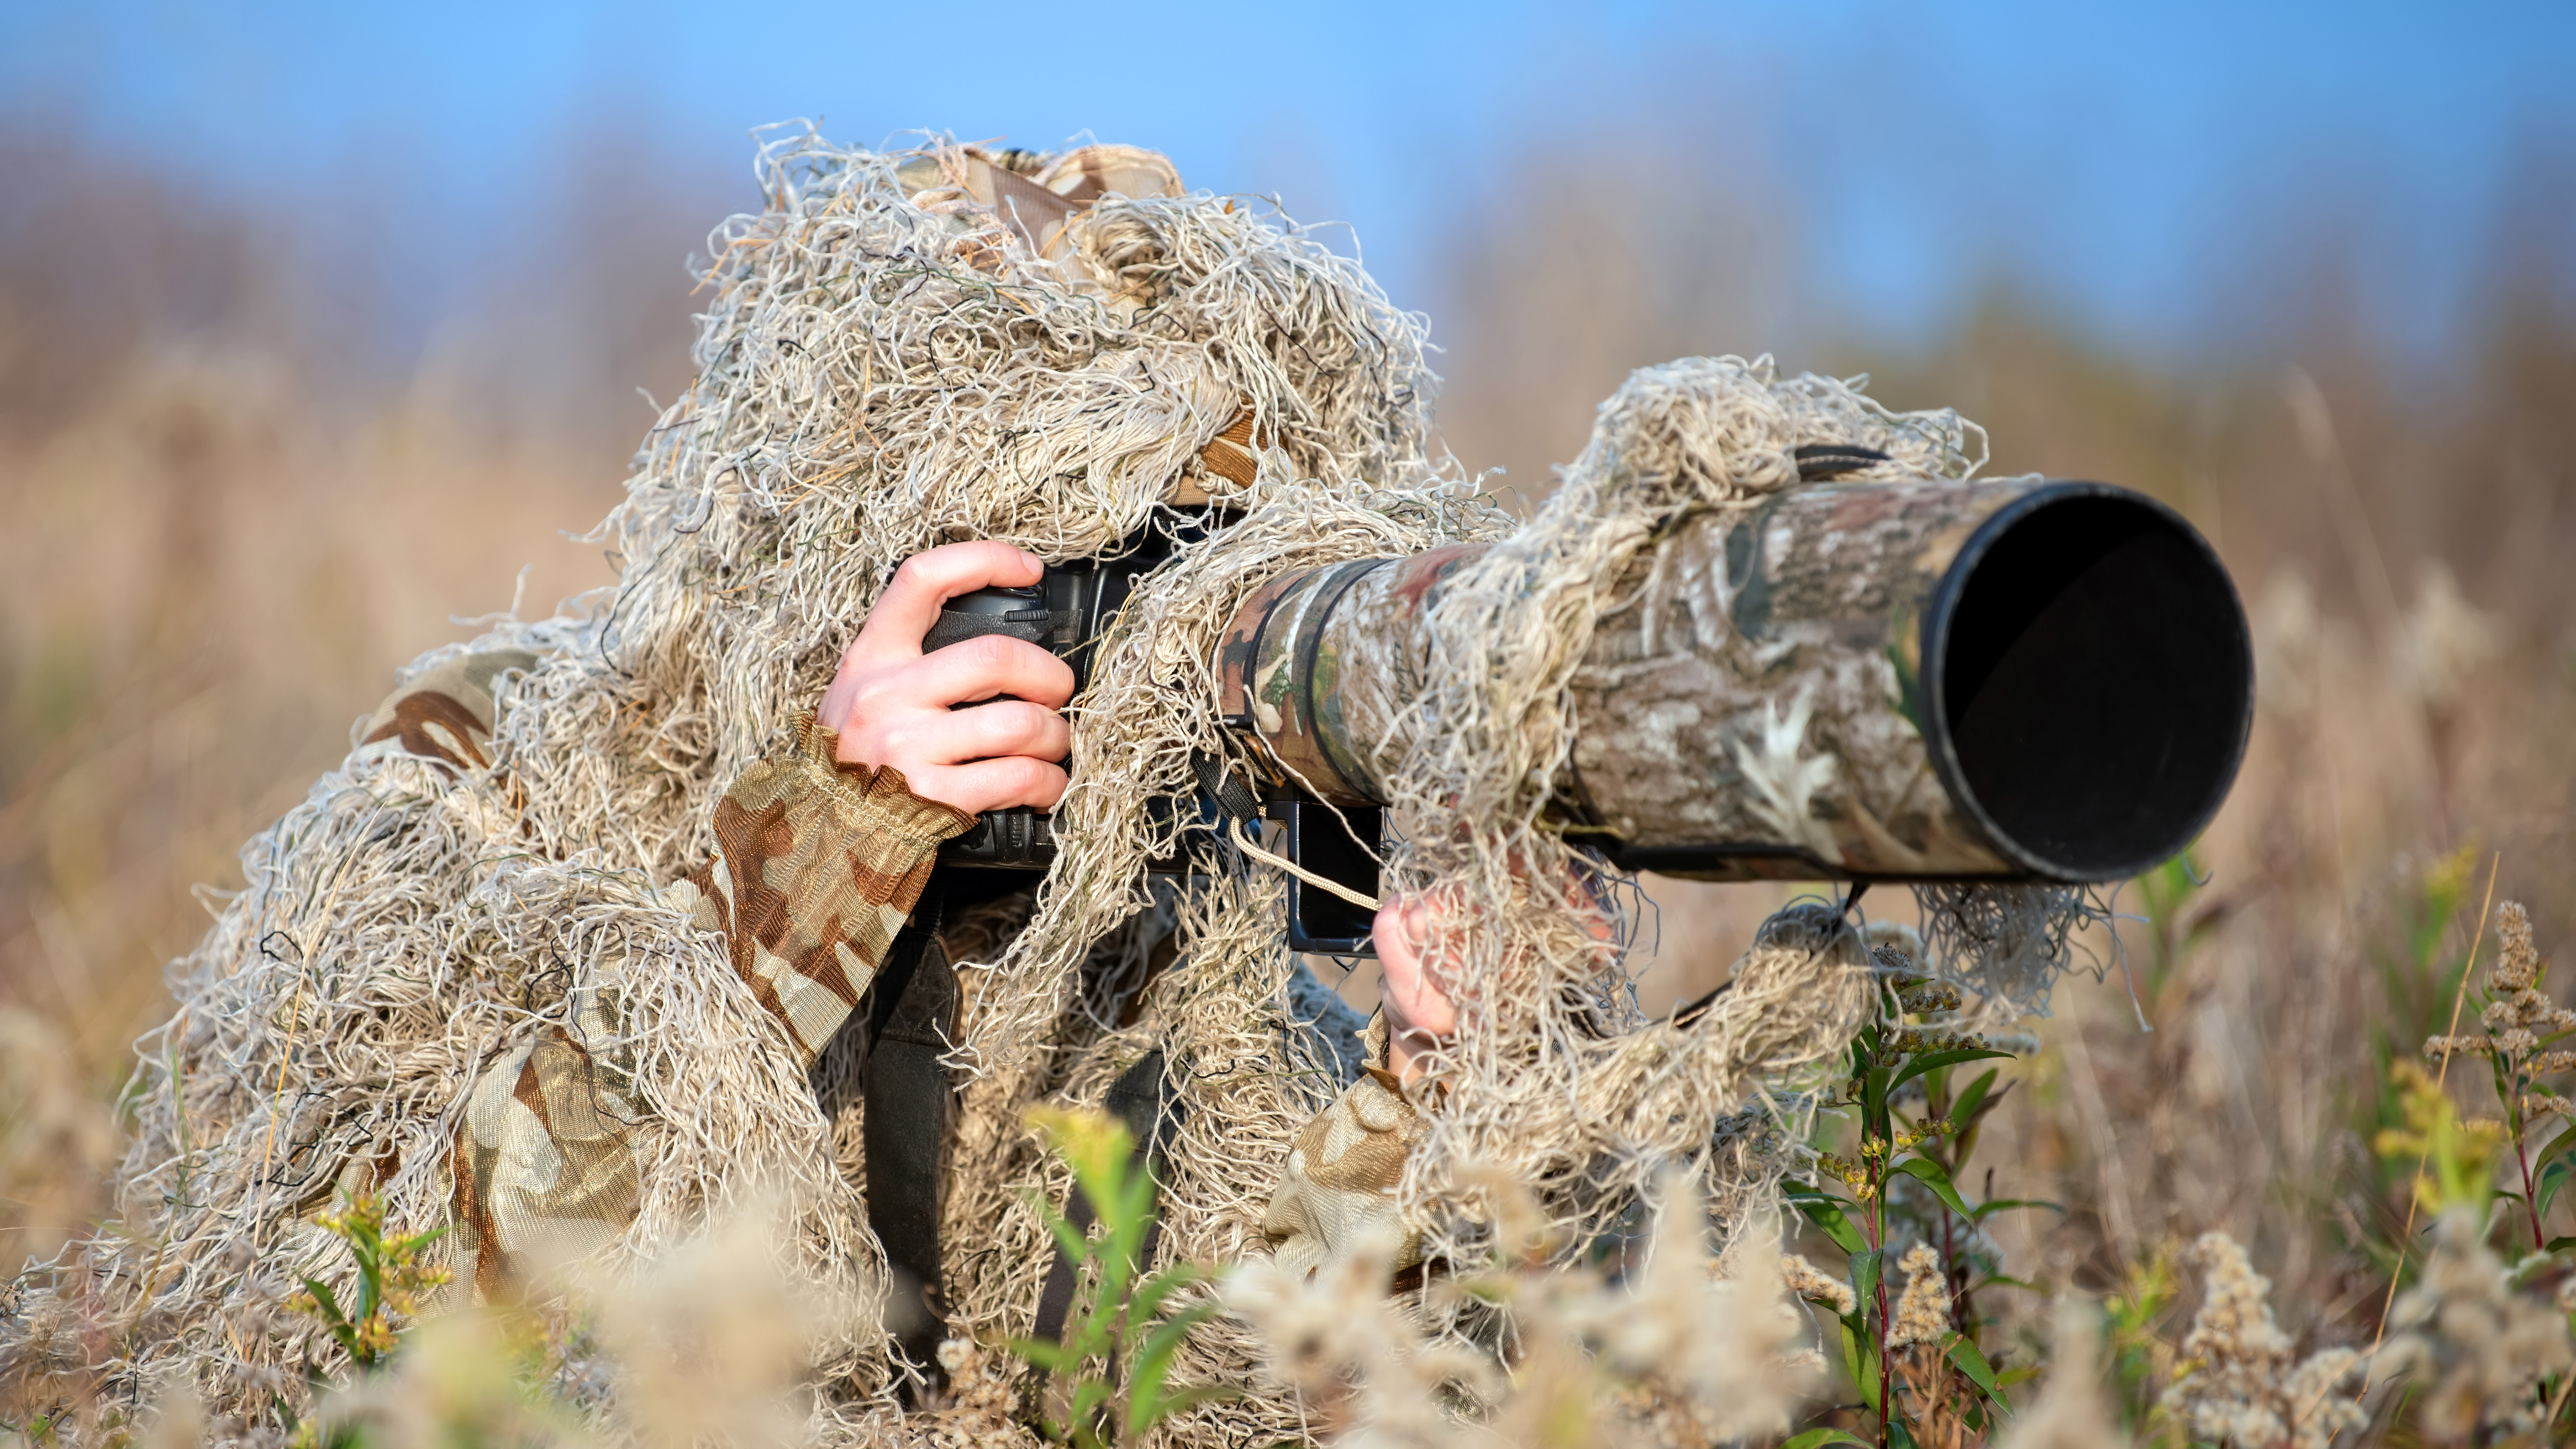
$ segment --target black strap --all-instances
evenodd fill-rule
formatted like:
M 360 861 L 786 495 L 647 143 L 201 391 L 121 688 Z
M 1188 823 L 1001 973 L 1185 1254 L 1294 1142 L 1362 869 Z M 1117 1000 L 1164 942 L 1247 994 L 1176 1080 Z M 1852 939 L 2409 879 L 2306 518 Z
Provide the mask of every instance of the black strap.
M 1164 1051 L 1156 1047 L 1132 1065 L 1111 1085 L 1104 1105 L 1127 1128 L 1135 1145 L 1130 1170 L 1150 1172 L 1159 1180 L 1181 1113 L 1166 1076 Z M 1032 1333 L 1039 1340 L 1060 1339 L 1071 1308 L 1077 1280 L 1077 1264 L 1058 1246 L 1044 1283 Z M 1071 1190 L 1063 1213 L 1077 1233 L 1086 1234 L 1096 1218 L 1095 1207 L 1077 1185 Z M 1151 1262 L 1159 1235 L 1159 1216 L 1142 1241 L 1140 1269 Z
M 1889 453 L 1857 444 L 1831 443 L 1802 445 L 1793 449 L 1792 455 L 1798 470 L 1800 481 L 1808 483 L 1833 480 L 1866 470 L 1870 467 L 1891 461 Z
M 935 893 L 927 893 L 912 922 L 899 934 L 874 982 L 870 998 L 870 1041 L 863 1081 L 865 1104 L 862 1129 L 869 1220 L 894 1274 L 894 1306 L 888 1317 L 901 1351 L 926 1373 L 935 1373 L 935 1351 L 945 1331 L 940 1232 L 956 1097 L 948 1069 L 941 1061 L 956 1031 L 960 992 L 938 933 L 943 913 Z
M 1257 822 L 1260 810 L 1260 800 L 1251 787 L 1227 768 L 1222 757 L 1193 749 L 1191 756 L 1193 771 L 1202 790 L 1231 818 L 1249 823 Z

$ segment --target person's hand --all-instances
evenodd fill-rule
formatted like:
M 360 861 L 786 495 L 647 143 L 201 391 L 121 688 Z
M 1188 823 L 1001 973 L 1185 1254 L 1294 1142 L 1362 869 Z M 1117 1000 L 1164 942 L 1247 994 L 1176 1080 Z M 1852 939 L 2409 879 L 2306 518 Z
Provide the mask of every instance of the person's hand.
M 1389 1030 L 1389 1068 L 1401 1081 L 1412 1081 L 1421 1072 L 1415 1057 L 1455 1030 L 1456 1012 L 1433 956 L 1434 905 L 1428 897 L 1389 896 L 1373 920 L 1372 936 L 1381 966 L 1381 1005 Z
M 1389 1069 L 1402 1081 L 1414 1081 L 1424 1069 L 1419 1057 L 1442 1044 L 1456 1030 L 1458 1015 L 1452 996 L 1463 941 L 1458 933 L 1473 929 L 1474 912 L 1457 886 L 1450 885 L 1412 896 L 1389 895 L 1373 920 L 1372 937 L 1381 965 L 1381 1005 L 1389 1030 Z M 1616 920 L 1597 892 L 1575 873 L 1536 872 L 1540 880 L 1556 879 L 1559 897 L 1594 944 L 1606 953 L 1615 948 Z M 1516 861 L 1512 873 L 1516 892 L 1533 888 L 1531 874 Z
M 1027 586 L 1039 582 L 1043 566 L 1036 556 L 1006 544 L 973 541 L 936 547 L 904 561 L 866 619 L 817 711 L 819 723 L 838 734 L 837 758 L 845 762 L 898 769 L 916 796 L 972 813 L 1023 805 L 1047 810 L 1059 802 L 1068 781 L 1060 762 L 1069 751 L 1070 725 L 1056 712 L 1070 699 L 1075 683 L 1071 668 L 1039 645 L 997 634 L 965 640 L 924 655 L 920 645 L 946 600 L 988 586 Z

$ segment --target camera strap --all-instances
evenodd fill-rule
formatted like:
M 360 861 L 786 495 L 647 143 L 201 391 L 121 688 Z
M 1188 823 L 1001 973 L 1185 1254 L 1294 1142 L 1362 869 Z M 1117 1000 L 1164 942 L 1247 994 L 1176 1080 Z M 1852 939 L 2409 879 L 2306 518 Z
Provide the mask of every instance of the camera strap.
M 1126 1069 L 1110 1087 L 1103 1106 L 1127 1128 L 1133 1144 L 1130 1171 L 1151 1173 L 1159 1184 L 1167 1177 L 1166 1156 L 1181 1119 L 1181 1108 L 1169 1083 L 1164 1051 L 1157 1046 Z M 1031 1335 L 1038 1340 L 1060 1340 L 1071 1309 L 1080 1267 L 1059 1245 L 1044 1283 Z M 1078 1233 L 1086 1234 L 1098 1216 L 1095 1207 L 1078 1185 L 1070 1189 L 1063 1212 L 1066 1222 Z M 1149 1270 L 1159 1237 L 1159 1217 L 1148 1227 L 1140 1245 L 1136 1273 Z
M 934 885 L 896 940 L 871 987 L 870 1043 L 863 1074 L 865 1193 L 868 1218 L 894 1276 L 895 1308 L 888 1315 L 900 1351 L 926 1373 L 936 1373 L 936 1349 L 945 1331 L 940 1232 L 958 1095 L 944 1062 L 958 1024 L 960 996 L 955 975 L 939 935 L 946 904 Z

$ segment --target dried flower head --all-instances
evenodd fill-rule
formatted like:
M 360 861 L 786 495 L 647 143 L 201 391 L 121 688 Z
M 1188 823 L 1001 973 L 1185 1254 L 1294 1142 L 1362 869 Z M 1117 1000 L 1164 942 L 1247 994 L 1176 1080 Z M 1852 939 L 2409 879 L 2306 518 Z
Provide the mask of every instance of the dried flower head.
M 2543 1378 L 2566 1371 L 2573 1360 L 2565 1316 L 2549 1306 L 2525 1300 L 2512 1291 L 2504 1264 L 2484 1245 L 2476 1213 L 2456 1209 L 2443 1215 L 2435 1233 L 2435 1248 L 2421 1281 L 2396 1301 L 2389 1322 L 2399 1331 L 2382 1354 L 2391 1372 L 2412 1373 L 2422 1384 L 2422 1425 L 2435 1439 L 2464 1440 L 2481 1429 L 2526 1436 L 2540 1430 L 2545 1412 L 2537 1389 Z
M 2331 1347 L 2294 1364 L 2291 1339 L 2278 1328 L 2268 1303 L 2269 1281 L 2253 1271 L 2241 1247 L 2223 1232 L 2208 1232 L 2195 1242 L 2188 1256 L 2206 1272 L 2204 1299 L 2183 1342 L 2184 1361 L 2162 1401 L 2198 1438 L 2244 1445 L 2284 1446 L 2288 1449 L 2325 1449 L 2338 1432 L 2366 1421 L 2344 1386 L 2360 1367 L 2360 1356 L 2351 1350 Z
M 1891 1350 L 1915 1344 L 1939 1345 L 1951 1330 L 1951 1294 L 1939 1252 L 1920 1242 L 1909 1249 L 1899 1264 L 1908 1277 L 1890 1327 L 1886 1343 Z
M 1841 1279 L 1825 1273 L 1800 1254 L 1788 1253 L 1781 1256 L 1781 1270 L 1784 1283 L 1792 1293 L 1822 1306 L 1837 1316 L 1850 1313 L 1856 1305 L 1856 1298 L 1851 1287 Z
M 2498 910 L 2499 958 L 2490 971 L 2490 984 L 2499 990 L 2512 991 L 2527 989 L 2537 984 L 2541 966 L 2528 913 L 2520 902 L 2505 901 Z

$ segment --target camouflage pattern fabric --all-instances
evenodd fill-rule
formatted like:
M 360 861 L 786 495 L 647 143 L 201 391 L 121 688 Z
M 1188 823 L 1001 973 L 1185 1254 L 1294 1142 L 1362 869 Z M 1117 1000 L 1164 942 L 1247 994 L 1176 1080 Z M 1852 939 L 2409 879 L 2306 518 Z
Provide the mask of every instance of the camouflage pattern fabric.
M 800 718 L 795 745 L 745 771 L 716 806 L 717 855 L 673 888 L 684 905 L 693 903 L 696 924 L 727 936 L 735 969 L 788 1029 L 803 1064 L 810 1067 L 862 995 L 928 882 L 939 843 L 973 827 L 974 815 L 913 796 L 899 771 L 836 762 L 837 737 L 808 714 Z
M 504 671 L 525 670 L 537 664 L 537 655 L 521 650 L 495 650 L 463 655 L 429 669 L 387 699 L 361 728 L 360 747 L 390 742 L 406 753 L 437 760 L 457 769 L 480 769 L 489 766 L 483 747 L 494 726 L 496 704 L 491 684 Z
M 1425 1130 L 1424 1118 L 1395 1075 L 1386 1069 L 1389 1028 L 1383 1014 L 1372 1018 L 1366 1036 L 1368 1056 L 1362 1075 L 1299 1133 L 1288 1156 L 1285 1171 L 1264 1215 L 1263 1230 L 1274 1246 L 1274 1261 L 1294 1272 L 1309 1274 L 1375 1232 L 1392 1231 L 1401 1243 L 1390 1265 L 1399 1273 L 1422 1264 L 1421 1234 L 1402 1223 L 1395 1195 L 1409 1155 Z
M 568 1261 L 613 1245 L 637 1213 L 641 1189 L 627 1132 L 637 1121 L 614 1067 L 605 1066 L 561 1027 L 547 1034 L 506 1052 L 486 1069 L 471 1089 L 452 1152 L 454 1223 L 448 1238 L 446 1264 L 479 1301 L 491 1299 L 515 1267 Z
M 802 1065 L 809 1068 L 862 997 L 929 880 L 939 843 L 972 827 L 973 815 L 913 796 L 900 772 L 838 762 L 836 734 L 801 716 L 792 742 L 736 779 L 716 808 L 717 853 L 670 890 L 698 927 L 725 935 L 732 964 L 776 1019 Z M 578 1034 L 557 1027 L 494 1058 L 469 1089 L 451 1152 L 454 1224 L 446 1255 L 458 1283 L 487 1299 L 515 1272 L 587 1255 L 614 1244 L 639 1209 L 640 1189 L 630 1135 L 638 1120 L 621 1070 L 584 1044 L 618 1036 L 597 998 L 585 994 L 573 1010 Z M 521 650 L 463 656 L 426 672 L 387 700 L 365 727 L 365 744 L 381 743 L 464 770 L 487 769 L 496 677 L 537 662 Z

